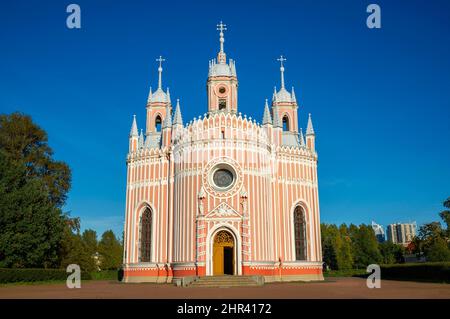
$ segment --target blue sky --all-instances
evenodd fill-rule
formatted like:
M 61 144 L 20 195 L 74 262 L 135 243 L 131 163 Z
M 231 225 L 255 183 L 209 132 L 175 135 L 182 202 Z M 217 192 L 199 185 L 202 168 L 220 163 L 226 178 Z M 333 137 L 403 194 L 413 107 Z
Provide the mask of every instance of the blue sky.
M 196 1 L 73 1 L 81 6 L 81 30 L 70 30 L 65 26 L 67 1 L 1 1 L 0 8 L 0 113 L 20 111 L 31 115 L 48 133 L 56 158 L 67 162 L 72 167 L 73 183 L 65 209 L 82 218 L 82 228 L 94 228 L 100 233 L 109 228 L 121 235 L 124 216 L 126 167 L 125 162 L 132 115 L 137 114 L 139 128 L 144 126 L 145 105 L 149 86 L 157 87 L 157 56 L 166 56 L 162 85 L 170 87 L 172 99 L 180 98 L 184 121 L 204 113 L 206 109 L 206 81 L 209 59 L 214 58 L 219 48 L 217 22 L 223 20 L 227 25 L 225 48 L 229 58 L 235 58 L 239 82 L 239 111 L 260 120 L 263 113 L 264 99 L 271 97 L 274 85 L 279 86 L 279 65 L 276 59 L 281 53 L 286 56 L 286 85 L 295 87 L 300 104 L 299 123 L 305 129 L 308 113 L 312 112 L 319 156 L 319 176 L 321 220 L 328 223 L 369 223 L 372 219 L 384 225 L 399 221 L 427 222 L 438 219 L 442 201 L 450 195 L 450 36 L 449 1 L 266 1 Z M 382 29 L 366 28 L 366 6 L 375 2 L 381 6 Z

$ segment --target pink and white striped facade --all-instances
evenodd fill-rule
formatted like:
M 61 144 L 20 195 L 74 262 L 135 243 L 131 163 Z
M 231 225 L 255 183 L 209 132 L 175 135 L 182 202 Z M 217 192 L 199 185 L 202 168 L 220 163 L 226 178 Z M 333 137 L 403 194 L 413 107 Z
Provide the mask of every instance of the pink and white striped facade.
M 315 136 L 310 116 L 305 140 L 302 133 L 298 131 L 297 112 L 298 107 L 294 91 L 288 92 L 284 87 L 284 66 L 281 66 L 282 85 L 280 90 L 274 92 L 271 107 L 266 103 L 262 125 L 237 112 L 237 98 L 238 84 L 234 60 L 227 62 L 223 46 L 223 27 L 221 33 L 221 49 L 216 60 L 210 61 L 209 75 L 207 81 L 208 113 L 184 125 L 182 121 L 179 101 L 173 112 L 169 92 L 162 91 L 161 78 L 162 69 L 160 60 L 158 90 L 149 93 L 145 135 L 138 135 L 136 119 L 133 120 L 127 164 L 127 180 L 124 248 L 124 282 L 170 282 L 174 279 L 187 276 L 213 276 L 213 244 L 215 236 L 221 229 L 229 232 L 234 239 L 233 260 L 233 275 L 263 275 L 266 281 L 323 280 L 317 170 L 317 154 L 315 150 Z M 144 211 L 151 212 L 151 238 L 146 239 L 150 246 L 148 259 L 142 260 L 142 215 Z M 226 188 L 217 187 L 213 175 L 220 168 L 232 172 L 232 183 Z M 304 217 L 302 229 L 305 237 L 299 240 L 294 211 L 302 213 Z M 304 250 L 304 257 L 299 260 L 298 249 Z

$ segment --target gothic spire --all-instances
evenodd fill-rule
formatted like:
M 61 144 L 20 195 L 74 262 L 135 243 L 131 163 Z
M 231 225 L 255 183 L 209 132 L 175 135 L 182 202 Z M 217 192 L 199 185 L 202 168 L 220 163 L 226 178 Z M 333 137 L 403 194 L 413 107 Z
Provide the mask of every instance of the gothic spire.
M 274 90 L 272 98 L 272 102 L 274 103 L 277 102 L 277 93 L 276 86 L 274 86 Z
M 278 113 L 278 108 L 276 105 L 273 109 L 273 127 L 275 128 L 280 127 L 278 128 L 282 128 L 282 123 Z
M 302 130 L 302 128 L 300 128 L 300 135 L 299 133 L 300 144 L 301 146 L 305 146 L 305 142 Z
M 138 139 L 138 147 L 140 148 L 144 146 L 144 141 L 143 130 L 142 128 Z
M 150 103 L 151 102 L 153 93 L 152 92 L 152 88 L 150 85 L 150 88 L 148 98 L 147 103 Z
M 130 132 L 130 137 L 136 137 L 138 136 L 138 132 L 136 120 L 136 115 L 133 115 L 133 119 L 132 126 Z
M 173 124 L 173 125 L 177 125 L 178 124 L 183 125 L 182 117 L 180 109 L 180 106 L 179 99 L 177 99 L 176 107 L 174 115 Z
M 155 60 L 158 62 L 159 62 L 158 73 L 159 73 L 158 84 L 158 89 L 162 89 L 162 73 L 163 69 L 162 66 L 162 62 L 166 60 L 160 56 L 159 57 L 159 58 Z
M 272 124 L 272 119 L 270 113 L 268 104 L 268 100 L 266 98 L 265 103 L 263 119 L 263 125 L 268 124 Z
M 167 87 L 167 94 L 166 92 L 167 98 L 167 103 L 170 104 L 171 104 L 171 99 L 170 94 L 169 87 Z
M 311 114 L 310 112 L 309 114 L 307 126 L 306 135 L 313 135 L 315 134 L 314 131 L 312 123 Z
M 296 103 L 297 101 L 296 102 L 296 97 L 294 89 L 294 88 L 292 85 L 291 98 L 292 102 Z

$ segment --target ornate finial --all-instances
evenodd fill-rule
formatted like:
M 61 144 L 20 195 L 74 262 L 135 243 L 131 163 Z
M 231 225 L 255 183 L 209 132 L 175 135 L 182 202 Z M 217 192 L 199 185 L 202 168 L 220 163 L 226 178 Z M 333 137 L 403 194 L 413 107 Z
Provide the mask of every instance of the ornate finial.
M 158 62 L 159 62 L 158 72 L 159 72 L 158 88 L 161 89 L 162 89 L 162 70 L 163 70 L 162 66 L 162 62 L 166 60 L 161 56 L 159 56 L 159 58 L 155 60 Z
M 284 55 L 281 55 L 280 58 L 277 59 L 277 61 L 280 61 L 280 65 L 281 79 L 281 88 L 282 88 L 286 87 L 284 85 L 284 69 L 283 62 L 287 60 L 282 56 Z
M 271 118 L 268 104 L 268 100 L 266 98 L 265 103 L 263 119 L 263 125 L 268 124 L 272 124 L 272 118 Z
M 130 137 L 136 137 L 138 136 L 138 132 L 136 120 L 136 115 L 133 115 L 132 127 L 131 128 L 130 133 Z
M 299 138 L 300 140 L 300 144 L 301 146 L 305 146 L 305 142 L 302 128 L 300 128 Z
M 219 24 L 217 24 L 217 30 L 221 31 L 220 32 L 220 52 L 223 53 L 224 51 L 224 35 L 223 31 L 227 30 L 226 25 L 227 24 L 223 24 L 223 23 L 221 20 Z
M 312 113 L 309 113 L 308 118 L 307 126 L 306 135 L 313 135 L 315 134 L 314 131 L 312 123 L 311 114 Z
M 178 125 L 183 125 L 182 117 L 180 108 L 180 104 L 179 99 L 177 99 L 175 113 L 174 112 L 174 117 L 173 124 L 175 125 L 180 124 Z
M 297 102 L 296 99 L 295 90 L 294 92 L 294 87 L 292 86 L 291 94 L 291 98 L 292 102 L 296 103 Z

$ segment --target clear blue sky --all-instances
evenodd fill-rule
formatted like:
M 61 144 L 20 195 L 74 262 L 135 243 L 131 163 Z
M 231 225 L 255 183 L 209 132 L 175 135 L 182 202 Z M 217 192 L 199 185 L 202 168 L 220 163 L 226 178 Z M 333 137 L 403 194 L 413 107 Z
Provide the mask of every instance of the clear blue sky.
M 109 228 L 121 235 L 124 216 L 126 167 L 125 162 L 132 115 L 137 114 L 139 128 L 144 126 L 145 105 L 149 86 L 157 86 L 157 65 L 154 59 L 161 54 L 166 57 L 162 85 L 170 87 L 172 99 L 180 97 L 184 121 L 204 113 L 206 109 L 206 81 L 209 59 L 215 57 L 219 47 L 216 23 L 222 19 L 228 26 L 225 48 L 229 58 L 235 58 L 239 82 L 239 111 L 261 120 L 265 98 L 271 98 L 274 84 L 279 86 L 279 66 L 276 59 L 281 53 L 286 56 L 286 85 L 295 85 L 297 97 L 300 102 L 299 123 L 304 129 L 308 113 L 312 112 L 319 156 L 319 177 L 321 216 L 323 223 L 369 223 L 372 219 L 384 225 L 398 221 L 416 221 L 420 223 L 437 220 L 442 201 L 450 195 L 450 1 L 445 1 L 258 1 L 157 1 L 75 1 L 82 9 L 82 30 L 70 30 L 65 26 L 67 1 L 1 1 L 0 8 L 0 113 L 20 111 L 31 115 L 48 133 L 56 158 L 67 162 L 73 170 L 73 183 L 65 209 L 82 218 L 82 228 L 94 228 L 100 233 Z M 377 30 L 366 28 L 366 8 L 369 3 L 379 3 L 382 11 L 382 28 Z

